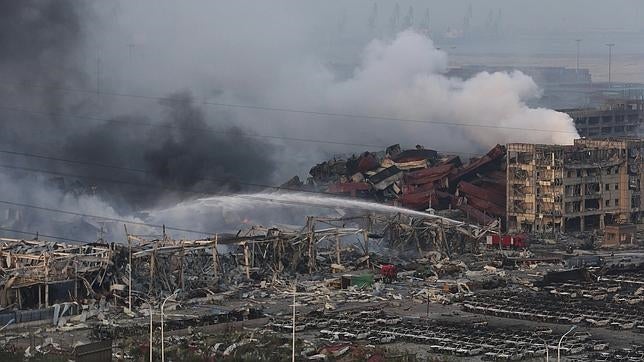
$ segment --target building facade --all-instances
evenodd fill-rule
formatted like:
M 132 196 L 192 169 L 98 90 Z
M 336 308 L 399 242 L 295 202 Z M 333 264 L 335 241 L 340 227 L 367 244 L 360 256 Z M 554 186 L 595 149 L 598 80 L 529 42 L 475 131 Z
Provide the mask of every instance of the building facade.
M 615 100 L 607 103 L 602 107 L 597 109 L 578 109 L 565 111 L 573 118 L 576 129 L 581 137 L 590 138 L 621 137 L 639 137 L 642 125 L 644 122 L 644 100 Z
M 509 232 L 567 232 L 603 229 L 606 225 L 636 223 L 640 221 L 640 208 L 642 204 L 642 159 L 641 155 L 642 145 L 641 139 L 622 139 L 576 139 L 573 145 L 549 145 L 516 143 L 507 145 L 507 190 L 506 223 Z

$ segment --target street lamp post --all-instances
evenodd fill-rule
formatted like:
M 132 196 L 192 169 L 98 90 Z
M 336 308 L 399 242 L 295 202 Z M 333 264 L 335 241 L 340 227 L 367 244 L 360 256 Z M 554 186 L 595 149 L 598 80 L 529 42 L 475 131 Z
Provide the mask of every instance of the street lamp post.
M 579 77 L 580 59 L 580 45 L 581 39 L 576 39 L 576 75 L 577 79 L 575 80 L 579 81 Z
M 605 45 L 608 47 L 609 51 L 608 77 L 609 89 L 612 85 L 612 79 L 611 75 L 612 69 L 612 50 L 615 45 L 614 43 L 609 43 Z
M 161 305 L 161 321 L 160 319 L 161 327 L 161 362 L 165 362 L 164 349 L 164 307 L 166 302 L 170 299 L 176 296 L 180 291 L 180 289 L 176 289 L 170 296 L 166 297 Z
M 539 338 L 543 343 L 545 349 L 546 355 L 546 362 L 549 362 L 549 347 L 547 343 L 544 338 Z
M 570 333 L 578 327 L 575 325 L 573 325 L 568 332 L 567 332 L 560 338 L 557 349 L 557 362 L 560 362 L 560 350 L 563 339 Z
M 149 338 L 149 362 L 153 362 L 153 315 L 152 302 L 148 300 L 150 312 Z

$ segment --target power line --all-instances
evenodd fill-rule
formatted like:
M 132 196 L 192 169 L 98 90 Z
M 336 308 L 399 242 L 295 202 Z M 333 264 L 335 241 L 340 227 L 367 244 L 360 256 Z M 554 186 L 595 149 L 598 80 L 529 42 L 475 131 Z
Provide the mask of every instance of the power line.
M 303 138 L 279 136 L 265 135 L 245 133 L 240 131 L 220 131 L 209 128 L 195 127 L 183 127 L 166 124 L 157 124 L 149 122 L 134 121 L 122 119 L 115 119 L 76 115 L 72 115 L 60 113 L 39 111 L 5 106 L 0 106 L 0 109 L 8 111 L 32 114 L 42 116 L 46 116 L 54 118 L 70 118 L 81 119 L 99 122 L 132 125 L 155 128 L 161 128 L 181 130 L 188 130 L 196 133 L 205 132 L 234 136 L 239 136 L 249 138 L 261 138 L 290 141 L 294 142 L 313 143 L 352 146 L 385 148 L 389 145 L 372 144 L 323 140 Z M 454 151 L 436 150 L 442 153 L 447 154 L 478 156 L 481 154 L 469 152 Z
M 179 191 L 201 195 L 217 196 L 234 197 L 253 201 L 266 202 L 295 206 L 305 206 L 337 210 L 337 206 L 333 206 L 297 201 L 278 200 L 269 198 L 256 197 L 252 195 L 241 194 L 233 195 L 216 195 L 184 189 L 163 187 L 148 184 L 109 179 L 91 176 L 78 175 L 39 169 L 8 165 L 0 165 L 0 168 L 11 169 L 29 172 L 51 174 L 55 175 L 85 179 L 96 180 L 102 182 L 122 184 L 148 189 L 151 188 L 174 191 Z M 110 221 L 115 221 L 158 228 L 162 228 L 163 225 L 152 224 L 117 218 L 86 214 L 41 206 L 24 204 L 0 199 L 0 203 L 8 204 L 19 207 L 31 208 L 45 211 L 56 212 L 78 216 L 82 216 Z M 214 235 L 215 233 L 182 228 L 172 227 L 165 226 L 166 229 L 207 235 Z
M 74 160 L 29 153 L 6 150 L 0 150 L 0 153 L 25 157 L 35 158 L 53 161 L 77 164 L 87 166 L 93 166 L 153 175 L 154 173 L 149 170 L 126 167 L 106 164 Z M 289 191 L 338 196 L 335 194 L 321 191 L 305 190 L 280 186 L 274 186 L 258 183 L 244 182 L 239 180 L 227 178 L 202 178 L 198 181 L 233 182 L 240 185 L 256 187 L 264 189 L 272 189 L 276 191 L 282 190 Z M 59 176 L 76 177 L 100 180 L 109 182 L 133 184 L 132 182 L 108 179 L 101 179 L 101 177 L 73 175 L 57 171 L 43 170 L 10 165 L 0 165 L 0 168 L 7 168 L 25 171 L 49 173 Z M 183 189 L 168 188 L 168 190 L 194 193 L 201 194 L 210 194 L 205 191 L 199 192 L 192 190 L 187 191 Z M 134 184 L 135 186 L 146 187 L 153 186 L 149 184 Z
M 257 106 L 237 104 L 233 104 L 210 102 L 202 102 L 205 104 L 224 107 L 248 109 L 304 114 L 335 117 L 363 119 L 378 120 L 383 120 L 414 123 L 442 125 L 449 127 L 467 127 L 491 129 L 502 129 L 526 131 L 554 133 L 577 134 L 577 132 L 567 131 L 529 128 L 475 124 L 452 122 L 440 121 L 422 120 L 402 118 L 356 114 L 350 114 L 326 112 L 284 108 Z
M 235 197 L 264 202 L 270 202 L 284 204 L 292 206 L 312 206 L 333 209 L 337 207 L 326 206 L 310 203 L 291 201 L 278 200 L 256 197 L 251 195 L 239 194 L 234 195 L 203 192 L 182 188 L 173 188 L 160 186 L 147 183 L 139 183 L 84 175 L 72 174 L 62 172 L 9 165 L 4 165 L 0 164 L 0 168 L 10 169 L 27 172 L 40 173 L 76 178 L 92 180 L 105 183 L 111 183 L 127 185 L 135 187 L 148 189 L 151 188 L 168 191 L 189 193 L 201 196 L 214 196 Z M 183 230 L 175 228 L 170 228 L 166 227 L 166 229 L 172 229 L 180 231 L 184 231 L 201 233 L 209 235 L 214 234 L 211 232 L 205 232 L 186 229 Z M 143 225 L 155 227 L 162 227 L 162 225 L 143 224 Z M 320 193 L 322 192 L 308 191 L 310 193 Z M 119 219 L 110 221 L 124 221 Z M 296 192 L 307 192 L 298 190 Z M 337 197 L 334 193 L 333 195 Z
M 206 132 L 234 136 L 238 136 L 250 138 L 261 138 L 301 142 L 339 145 L 369 147 L 376 147 L 383 148 L 388 146 L 376 144 L 367 144 L 332 141 L 292 137 L 252 134 L 235 131 L 219 131 L 211 128 L 195 127 L 181 127 L 168 124 L 156 124 L 149 122 L 136 121 L 121 119 L 112 119 L 95 117 L 89 116 L 73 115 L 51 112 L 36 111 L 27 109 L 5 106 L 0 106 L 2 110 L 45 116 L 56 118 L 70 118 L 81 119 L 100 122 L 133 125 L 155 128 L 160 128 L 186 130 L 197 132 Z M 452 152 L 456 154 L 471 154 L 473 153 L 456 152 Z
M 11 165 L 4 165 L 0 164 L 0 168 L 11 169 L 30 172 L 45 173 L 58 176 L 82 178 L 107 182 L 112 183 L 126 184 L 131 186 L 148 188 L 152 187 L 170 191 L 175 191 L 191 193 L 201 195 L 212 195 L 212 193 L 205 191 L 196 191 L 191 189 L 179 188 L 171 188 L 147 184 L 136 183 L 127 181 L 109 179 L 93 176 L 76 175 L 58 171 L 38 169 Z M 0 149 L 0 153 L 9 155 L 33 158 L 66 163 L 83 165 L 84 166 L 98 167 L 152 175 L 155 173 L 150 170 L 100 163 L 76 160 L 31 153 Z M 242 180 L 220 177 L 222 178 L 204 177 L 197 181 L 211 181 L 216 182 L 231 183 L 263 189 L 270 189 L 276 191 L 288 191 L 337 197 L 338 195 L 330 192 L 287 187 L 283 186 L 274 186 L 266 184 L 241 181 Z
M 10 232 L 27 235 L 30 235 L 38 237 L 43 237 L 53 239 L 76 242 L 81 243 L 87 243 L 87 241 L 74 239 L 70 238 L 50 235 L 39 233 L 30 232 L 26 231 L 0 227 L 0 230 Z
M 86 175 L 79 175 L 56 171 L 33 168 L 18 166 L 0 164 L 0 168 L 11 169 L 21 171 L 39 173 L 51 174 L 51 175 L 67 177 L 78 178 L 110 183 L 120 184 L 143 188 L 153 188 L 177 192 L 175 191 L 190 193 L 200 195 L 208 195 L 208 192 L 200 192 L 186 189 L 165 187 L 149 184 L 118 180 Z
M 203 101 L 202 104 L 220 107 L 257 110 L 286 113 L 304 114 L 329 117 L 392 121 L 409 123 L 441 125 L 451 127 L 468 127 L 490 129 L 504 129 L 525 131 L 571 134 L 576 134 L 576 132 L 559 130 L 518 127 L 492 125 L 488 125 L 465 123 L 414 119 L 360 114 L 341 113 L 309 110 L 284 107 L 257 106 L 253 105 Z M 99 93 L 106 96 L 144 99 L 160 101 L 172 102 L 177 100 L 171 97 L 165 97 L 124 93 L 100 91 Z M 33 88 L 38 88 L 48 90 L 55 90 L 67 92 L 90 94 L 96 94 L 96 91 L 92 91 L 77 89 L 59 87 L 39 86 L 30 85 Z
M 143 226 L 157 228 L 164 228 L 164 225 L 160 225 L 141 222 L 125 219 L 105 216 L 89 214 L 53 208 L 43 206 L 20 203 L 6 200 L 0 200 L 0 204 L 3 204 L 11 206 L 32 209 L 69 215 L 96 219 L 108 221 L 119 222 L 132 225 Z M 215 233 L 201 231 L 169 226 L 165 226 L 165 229 L 170 230 L 200 234 L 207 235 L 214 235 Z

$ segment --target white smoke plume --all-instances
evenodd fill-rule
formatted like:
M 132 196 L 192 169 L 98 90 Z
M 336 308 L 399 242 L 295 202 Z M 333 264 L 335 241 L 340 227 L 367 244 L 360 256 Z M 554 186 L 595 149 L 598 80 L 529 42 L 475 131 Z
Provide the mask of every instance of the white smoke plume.
M 340 112 L 382 115 L 395 118 L 454 123 L 454 127 L 432 125 L 439 131 L 423 133 L 423 144 L 431 147 L 449 147 L 446 145 L 469 141 L 486 149 L 498 143 L 522 142 L 541 143 L 571 143 L 577 134 L 572 121 L 568 115 L 553 110 L 529 108 L 524 102 L 540 95 L 539 89 L 531 78 L 518 71 L 511 73 L 481 73 L 468 80 L 449 78 L 443 75 L 447 70 L 447 53 L 435 48 L 431 39 L 412 31 L 403 31 L 392 41 L 373 40 L 365 50 L 362 62 L 351 79 L 320 85 L 324 92 L 322 102 Z M 405 140 L 412 138 L 419 139 L 417 135 L 418 124 L 407 124 L 403 123 L 393 127 L 404 134 L 391 133 Z M 446 128 L 451 139 L 444 139 Z
M 449 63 L 448 54 L 425 35 L 407 29 L 391 37 L 382 34 L 377 38 L 355 29 L 349 31 L 356 41 L 342 42 L 332 20 L 344 5 L 334 2 L 326 3 L 279 1 L 283 6 L 243 1 L 237 2 L 188 2 L 167 18 L 167 8 L 177 7 L 172 2 L 164 7 L 149 6 L 147 1 L 120 3 L 118 29 L 108 28 L 100 32 L 97 42 L 115 53 L 123 52 L 125 39 L 133 39 L 132 57 L 105 60 L 106 66 L 116 75 L 110 84 L 119 90 L 163 94 L 186 88 L 208 104 L 204 109 L 212 116 L 224 114 L 235 124 L 263 135 L 360 144 L 356 146 L 272 140 L 282 147 L 277 156 L 279 163 L 274 182 L 280 182 L 295 173 L 304 174 L 312 163 L 336 153 L 365 151 L 364 144 L 383 146 L 398 143 L 408 146 L 419 144 L 442 151 L 482 152 L 495 144 L 510 142 L 569 143 L 577 134 L 568 115 L 544 109 L 529 108 L 525 102 L 541 95 L 532 79 L 520 73 L 483 73 L 466 80 L 446 78 Z M 265 111 L 217 106 L 213 104 L 232 104 L 429 121 L 425 123 Z M 339 76 L 331 64 L 339 62 L 354 69 L 348 77 Z M 533 129 L 552 130 L 557 132 L 540 132 Z M 464 123 L 482 127 L 463 127 Z M 430 122 L 454 124 L 450 126 Z

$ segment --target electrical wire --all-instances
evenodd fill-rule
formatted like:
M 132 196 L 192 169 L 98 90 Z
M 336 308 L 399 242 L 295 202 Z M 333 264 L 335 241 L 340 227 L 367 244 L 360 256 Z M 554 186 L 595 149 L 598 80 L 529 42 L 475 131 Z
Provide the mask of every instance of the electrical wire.
M 7 111 L 57 118 L 70 118 L 124 125 L 131 125 L 154 128 L 159 128 L 191 131 L 195 133 L 200 133 L 205 132 L 209 133 L 250 138 L 254 138 L 280 140 L 294 142 L 324 144 L 339 145 L 357 147 L 369 147 L 384 148 L 388 147 L 387 145 L 349 142 L 292 137 L 267 135 L 255 134 L 238 131 L 224 131 L 201 127 L 189 127 L 177 126 L 169 124 L 156 124 L 151 122 L 135 121 L 125 119 L 111 118 L 104 118 L 89 116 L 73 115 L 62 113 L 38 111 L 21 108 L 0 105 L 0 109 Z M 469 152 L 437 150 L 442 153 L 447 154 L 478 156 L 480 154 Z
M 90 214 L 66 210 L 36 205 L 21 203 L 5 200 L 0 200 L 0 204 L 11 206 L 38 210 L 69 215 L 84 217 L 101 220 L 117 222 L 120 222 L 131 225 L 143 226 L 155 228 L 164 228 L 168 230 L 193 233 L 207 235 L 215 235 L 215 233 L 169 226 L 148 223 L 140 222 L 135 220 Z
M 51 235 L 40 233 L 29 232 L 27 231 L 0 227 L 0 230 L 10 232 L 21 234 L 34 236 L 38 238 L 41 237 L 52 239 L 82 243 L 87 243 L 87 241 L 70 238 Z
M 421 124 L 431 124 L 455 127 L 469 127 L 489 129 L 502 129 L 526 131 L 571 134 L 576 134 L 576 132 L 550 129 L 546 129 L 489 125 L 427 120 L 404 118 L 386 116 L 362 114 L 341 113 L 300 109 L 285 107 L 258 106 L 254 105 L 203 101 L 202 104 L 207 105 L 221 107 L 266 111 L 273 112 L 303 114 L 318 116 L 372 120 L 379 120 Z M 135 98 L 169 102 L 177 101 L 171 97 L 165 97 L 125 93 L 104 91 L 102 90 L 85 90 L 59 87 L 37 86 L 30 86 L 33 88 L 38 88 L 46 90 L 56 90 L 65 92 L 69 92 L 89 94 L 97 94 L 118 97 Z M 24 86 L 23 83 L 18 86 Z

